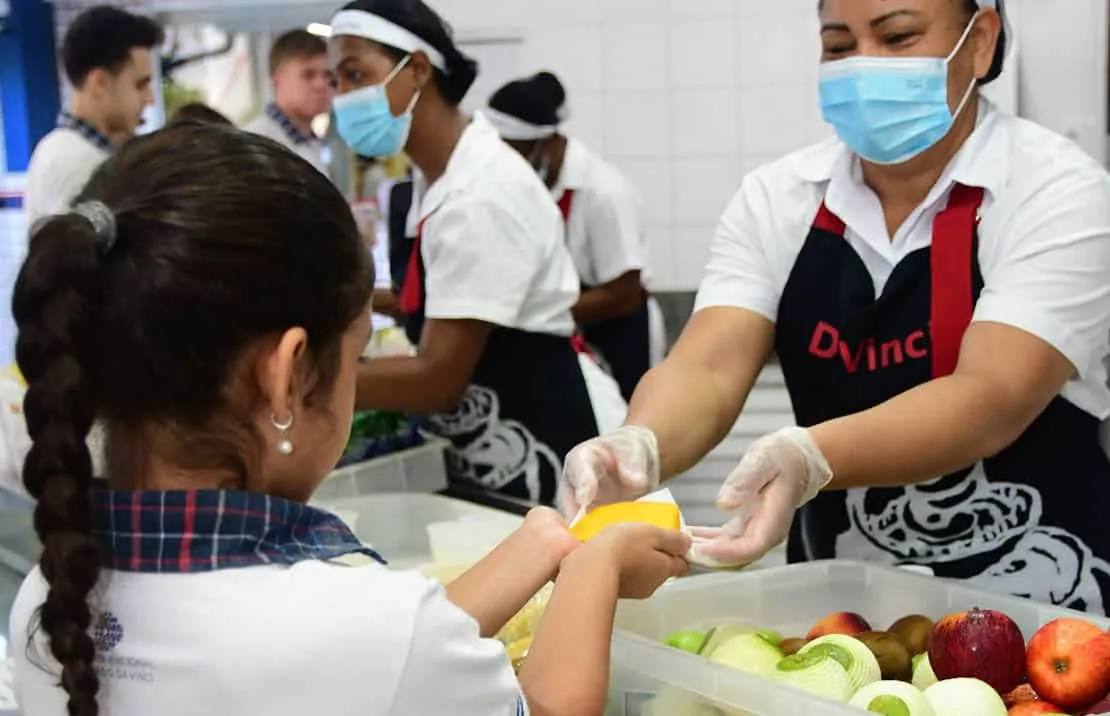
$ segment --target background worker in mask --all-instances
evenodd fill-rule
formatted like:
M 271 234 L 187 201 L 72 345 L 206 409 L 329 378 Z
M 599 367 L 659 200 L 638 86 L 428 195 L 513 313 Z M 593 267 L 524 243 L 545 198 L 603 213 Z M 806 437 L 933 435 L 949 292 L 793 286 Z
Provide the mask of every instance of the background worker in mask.
M 503 139 L 534 166 L 560 208 L 567 225 L 567 243 L 582 283 L 582 295 L 572 311 L 586 341 L 601 353 L 627 400 L 648 369 L 662 360 L 666 342 L 661 310 L 647 292 L 648 246 L 644 228 L 642 202 L 631 182 L 615 167 L 577 140 L 563 134 L 560 126 L 567 119 L 566 94 L 561 82 L 551 73 L 543 72 L 508 83 L 491 96 L 486 114 Z
M 329 60 L 339 88 L 334 107 L 339 136 L 361 157 L 391 157 L 404 150 L 420 171 L 413 201 L 419 227 L 399 299 L 401 310 L 421 326 L 417 356 L 373 359 L 360 366 L 356 407 L 430 414 L 429 428 L 452 442 L 448 474 L 456 486 L 506 495 L 532 503 L 552 503 L 564 455 L 578 442 L 599 434 L 592 403 L 572 339 L 575 328 L 571 310 L 578 298 L 578 278 L 566 248 L 558 209 L 530 166 L 503 141 L 481 113 L 468 120 L 457 107 L 476 79 L 477 65 L 459 51 L 444 21 L 421 0 L 356 0 L 333 17 Z
M 1110 184 L 1106 171 L 1066 138 L 997 110 L 981 97 L 977 87 L 998 76 L 1005 56 L 1004 10 L 998 0 L 824 0 L 821 4 L 820 103 L 838 137 L 766 165 L 747 176 L 721 220 L 695 314 L 670 357 L 643 380 L 632 401 L 627 426 L 568 455 L 561 502 L 572 514 L 580 503 L 632 498 L 693 465 L 728 433 L 772 349 L 781 363 L 798 425 L 757 440 L 721 488 L 717 504 L 734 518 L 722 528 L 697 530 L 692 557 L 709 566 L 749 563 L 789 537 L 791 561 L 836 557 L 890 564 L 915 564 L 1001 592 L 1103 613 L 1110 599 L 1110 535 L 1105 526 L 1110 496 L 1110 463 L 1099 443 L 1099 422 L 1110 415 L 1105 358 L 1110 324 Z

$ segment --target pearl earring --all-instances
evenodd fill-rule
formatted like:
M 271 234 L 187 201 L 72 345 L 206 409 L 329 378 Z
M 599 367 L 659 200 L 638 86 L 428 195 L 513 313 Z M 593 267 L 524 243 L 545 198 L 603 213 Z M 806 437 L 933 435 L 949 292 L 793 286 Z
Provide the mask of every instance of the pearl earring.
M 284 421 L 280 421 L 272 414 L 270 420 L 272 426 L 281 433 L 281 438 L 276 447 L 277 451 L 281 454 L 286 456 L 291 455 L 294 451 L 294 446 L 292 442 L 289 438 L 289 432 L 292 427 L 294 422 L 292 412 Z

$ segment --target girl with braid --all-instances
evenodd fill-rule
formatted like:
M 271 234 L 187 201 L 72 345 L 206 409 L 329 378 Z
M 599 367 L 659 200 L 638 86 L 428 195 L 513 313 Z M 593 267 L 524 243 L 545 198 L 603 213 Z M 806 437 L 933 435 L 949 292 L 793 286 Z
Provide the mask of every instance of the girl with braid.
M 255 716 L 373 716 L 448 713 L 458 716 L 603 713 L 613 612 L 618 596 L 643 598 L 685 567 L 686 536 L 645 526 L 619 526 L 580 547 L 555 511 L 539 508 L 492 555 L 446 589 L 415 573 L 394 572 L 337 517 L 306 505 L 343 450 L 351 426 L 358 361 L 370 332 L 372 265 L 347 203 L 327 179 L 305 161 L 268 139 L 216 124 L 184 123 L 129 142 L 97 171 L 72 210 L 37 226 L 14 292 L 18 364 L 29 385 L 24 407 L 32 445 L 22 470 L 26 489 L 36 500 L 35 525 L 44 547 L 40 562 L 22 586 L 10 618 L 17 694 L 24 716 Z M 518 681 L 501 644 L 491 637 L 556 573 L 556 592 Z M 86 438 L 95 421 L 107 434 L 106 476 L 95 478 Z

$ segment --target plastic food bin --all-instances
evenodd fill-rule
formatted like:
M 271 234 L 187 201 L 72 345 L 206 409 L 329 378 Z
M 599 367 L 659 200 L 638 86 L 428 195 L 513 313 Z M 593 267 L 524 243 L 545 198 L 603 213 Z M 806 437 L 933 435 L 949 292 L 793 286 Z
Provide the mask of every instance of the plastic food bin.
M 314 499 L 329 500 L 370 494 L 414 492 L 433 493 L 447 488 L 446 458 L 445 453 L 449 442 L 439 438 L 430 438 L 423 445 L 338 469 L 331 473 L 317 489 Z
M 473 532 L 488 537 L 474 548 L 482 553 L 467 554 L 466 562 L 475 563 L 500 540 L 490 533 L 506 536 L 522 524 L 523 518 L 439 495 L 406 493 L 370 495 L 330 500 L 314 499 L 312 505 L 334 512 L 344 519 L 358 538 L 378 551 L 394 569 L 412 569 L 430 567 L 437 562 L 444 566 L 433 554 L 429 526 L 445 523 L 473 523 Z
M 749 572 L 705 575 L 678 580 L 663 587 L 651 601 L 622 603 L 618 610 L 612 652 L 612 672 L 608 716 L 858 716 L 861 711 L 725 667 L 658 643 L 673 631 L 731 623 L 774 629 L 787 636 L 804 635 L 815 622 L 834 611 L 859 612 L 877 629 L 884 629 L 900 617 L 920 613 L 936 618 L 975 607 L 1000 610 L 1014 619 L 1028 640 L 1038 628 L 1058 617 L 1079 617 L 1106 628 L 1110 622 L 1083 614 L 969 588 L 959 583 L 900 570 L 839 561 L 826 561 Z

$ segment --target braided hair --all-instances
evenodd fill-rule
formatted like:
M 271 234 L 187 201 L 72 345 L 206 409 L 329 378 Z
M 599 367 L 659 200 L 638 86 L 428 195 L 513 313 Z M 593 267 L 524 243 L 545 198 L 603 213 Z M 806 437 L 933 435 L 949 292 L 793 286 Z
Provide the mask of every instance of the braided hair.
M 367 309 L 373 280 L 371 264 L 346 201 L 323 175 L 273 141 L 226 126 L 186 122 L 130 142 L 96 171 L 73 212 L 48 219 L 34 227 L 28 254 L 15 286 L 12 308 L 18 331 L 16 358 L 28 385 L 24 408 L 32 444 L 23 469 L 24 486 L 37 501 L 33 523 L 43 546 L 39 569 L 49 588 L 34 628 L 44 633 L 60 671 L 70 716 L 98 716 L 98 684 L 89 597 L 97 583 L 104 558 L 94 533 L 92 461 L 85 441 L 95 420 L 104 422 L 108 434 L 108 474 L 126 484 L 142 485 L 155 435 L 171 436 L 162 460 L 181 470 L 217 470 L 238 476 L 243 485 L 257 480 L 263 443 L 251 415 L 260 397 L 241 387 L 242 356 L 260 341 L 299 326 L 307 332 L 308 404 L 330 396 L 341 364 L 343 334 Z

